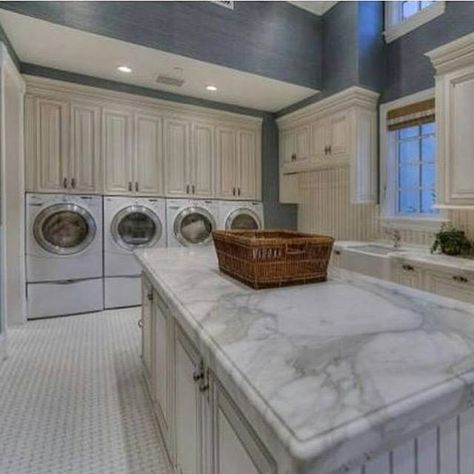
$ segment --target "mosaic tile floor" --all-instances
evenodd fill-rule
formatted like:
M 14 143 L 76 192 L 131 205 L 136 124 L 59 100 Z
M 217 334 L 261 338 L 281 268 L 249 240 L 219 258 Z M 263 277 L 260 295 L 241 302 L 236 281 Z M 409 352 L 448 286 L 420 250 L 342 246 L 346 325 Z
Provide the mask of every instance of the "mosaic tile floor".
M 171 472 L 154 422 L 141 371 L 140 351 L 139 309 L 127 309 L 68 317 L 33 321 L 9 332 L 9 358 L 0 367 L 0 474 L 167 474 Z

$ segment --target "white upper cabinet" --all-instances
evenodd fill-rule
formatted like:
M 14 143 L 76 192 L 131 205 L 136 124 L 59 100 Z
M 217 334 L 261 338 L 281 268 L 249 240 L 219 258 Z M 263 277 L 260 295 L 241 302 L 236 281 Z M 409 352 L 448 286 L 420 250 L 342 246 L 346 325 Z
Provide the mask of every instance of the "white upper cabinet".
M 474 96 L 474 34 L 470 34 L 432 51 L 427 54 L 430 58 L 436 70 L 436 97 L 437 151 L 438 175 L 438 203 L 440 207 L 455 208 L 462 208 L 474 206 Z
M 100 108 L 90 104 L 72 102 L 70 109 L 70 160 L 69 167 L 70 187 L 75 191 L 87 193 L 99 192 L 101 188 L 100 147 Z
M 162 196 L 191 198 L 260 199 L 261 189 L 261 119 L 169 103 L 165 103 L 146 98 L 133 98 L 129 95 L 106 91 L 100 93 L 87 87 L 67 85 L 45 79 L 28 79 L 28 94 L 25 101 L 26 171 L 26 187 L 29 192 L 101 193 L 112 195 Z M 299 137 L 299 148 L 303 154 L 309 147 L 309 130 L 306 135 Z
M 359 87 L 352 87 L 342 92 L 283 117 L 278 120 L 280 132 L 280 148 L 283 154 L 280 158 L 280 202 L 299 202 L 298 182 L 294 175 L 319 169 L 346 166 L 351 166 L 351 202 L 356 203 L 374 202 L 377 197 L 377 133 L 376 126 L 378 94 Z
M 135 146 L 134 169 L 134 192 L 146 195 L 163 195 L 163 182 L 162 125 L 162 117 L 141 113 L 135 114 Z
M 133 173 L 132 150 L 132 139 L 133 113 L 125 109 L 106 107 L 103 111 L 103 120 L 102 153 L 104 162 L 105 192 L 109 194 L 126 194 L 133 191 Z
M 164 126 L 164 143 L 166 196 L 182 197 L 190 194 L 191 189 L 190 178 L 190 122 L 185 120 L 171 119 L 165 119 Z
M 217 136 L 218 176 L 218 197 L 225 199 L 260 199 L 261 189 L 261 164 L 260 137 L 254 129 L 236 129 L 228 127 L 217 127 Z
M 214 137 L 215 127 L 210 124 L 195 122 L 192 128 L 192 153 L 191 174 L 191 191 L 196 197 L 209 198 L 213 197 L 215 191 L 214 187 L 215 179 L 215 142 Z
M 235 174 L 237 154 L 236 147 L 236 133 L 232 128 L 222 127 L 217 127 L 217 156 L 219 157 L 218 168 L 218 195 L 225 199 L 232 199 L 235 195 L 235 183 L 236 179 Z
M 66 102 L 45 98 L 31 98 L 31 107 L 26 109 L 31 112 L 27 117 L 27 130 L 29 127 L 32 133 L 27 134 L 27 154 L 26 158 L 29 163 L 27 181 L 31 187 L 30 191 L 47 192 L 65 191 L 68 187 L 69 147 L 69 108 Z
M 84 101 L 68 101 L 45 97 L 28 97 L 26 112 L 26 155 L 27 161 L 26 172 L 27 190 L 38 192 L 68 192 L 97 193 L 101 191 L 100 148 L 100 109 L 92 104 Z

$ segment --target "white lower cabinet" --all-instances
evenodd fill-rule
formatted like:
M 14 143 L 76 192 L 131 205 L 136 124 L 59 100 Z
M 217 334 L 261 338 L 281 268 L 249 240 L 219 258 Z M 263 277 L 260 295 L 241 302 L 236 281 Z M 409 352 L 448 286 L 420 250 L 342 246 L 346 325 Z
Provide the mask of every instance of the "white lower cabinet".
M 392 276 L 393 281 L 402 285 L 417 289 L 423 289 L 423 271 L 419 268 L 410 263 L 402 262 L 403 263 L 396 262 L 398 263 L 394 264 Z
M 474 280 L 470 280 L 469 277 L 461 273 L 441 273 L 427 272 L 426 277 L 425 289 L 433 293 L 443 296 L 460 300 L 469 303 L 474 304 Z
M 155 290 L 150 293 L 151 285 L 145 276 L 143 280 L 142 339 L 143 361 L 151 392 L 155 414 L 166 444 L 168 455 L 177 474 L 270 474 L 277 473 L 276 464 L 266 448 L 237 405 L 219 380 L 207 366 L 201 354 L 173 317 L 171 312 Z

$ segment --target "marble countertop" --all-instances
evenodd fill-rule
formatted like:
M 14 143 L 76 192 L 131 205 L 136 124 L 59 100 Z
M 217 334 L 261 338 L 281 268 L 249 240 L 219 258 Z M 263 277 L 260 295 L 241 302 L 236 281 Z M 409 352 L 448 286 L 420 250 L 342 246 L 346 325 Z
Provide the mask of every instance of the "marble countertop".
M 428 248 L 417 248 L 403 247 L 385 255 L 386 257 L 416 264 L 430 269 L 448 272 L 453 271 L 461 271 L 465 273 L 474 274 L 474 259 L 451 256 L 440 254 L 431 254 Z M 389 244 L 374 242 L 346 241 L 340 241 L 335 243 L 334 248 L 341 250 L 349 250 L 368 245 L 378 245 L 390 248 Z
M 200 348 L 209 351 L 212 361 L 226 371 L 250 404 L 258 410 L 272 431 L 302 465 L 310 465 L 314 472 L 341 472 L 364 459 L 390 447 L 445 417 L 460 411 L 474 402 L 474 306 L 349 272 L 337 271 L 324 283 L 255 291 L 219 273 L 213 248 L 194 250 L 179 248 L 138 251 L 137 257 L 162 297 L 182 324 L 191 328 Z

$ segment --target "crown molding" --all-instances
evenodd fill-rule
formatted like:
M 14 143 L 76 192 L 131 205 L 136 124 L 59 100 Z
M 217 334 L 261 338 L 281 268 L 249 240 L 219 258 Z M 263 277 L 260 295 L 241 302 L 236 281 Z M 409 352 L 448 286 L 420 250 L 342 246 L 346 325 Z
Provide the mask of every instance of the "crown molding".
M 26 94 L 47 95 L 53 92 L 57 98 L 58 94 L 62 94 L 66 97 L 71 94 L 79 94 L 82 98 L 92 100 L 99 104 L 109 101 L 113 101 L 127 107 L 159 107 L 160 112 L 166 112 L 170 114 L 177 112 L 181 113 L 184 112 L 191 114 L 197 118 L 205 119 L 213 118 L 235 122 L 238 121 L 248 125 L 253 124 L 260 127 L 263 121 L 263 117 L 259 117 L 221 110 L 199 105 L 192 105 L 125 92 L 121 92 L 103 88 L 35 76 L 23 75 L 26 83 Z
M 372 110 L 376 109 L 380 94 L 368 89 L 358 86 L 352 86 L 327 98 L 314 103 L 300 109 L 277 119 L 278 125 L 282 127 L 289 125 L 293 126 L 300 122 L 308 120 L 313 116 L 330 112 L 334 112 L 354 106 L 358 106 Z
M 429 57 L 437 74 L 443 74 L 452 70 L 474 64 L 474 33 L 471 33 L 458 39 L 446 44 L 424 54 Z

